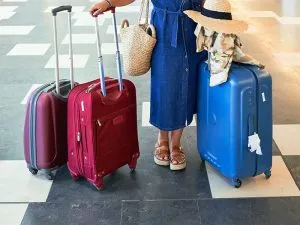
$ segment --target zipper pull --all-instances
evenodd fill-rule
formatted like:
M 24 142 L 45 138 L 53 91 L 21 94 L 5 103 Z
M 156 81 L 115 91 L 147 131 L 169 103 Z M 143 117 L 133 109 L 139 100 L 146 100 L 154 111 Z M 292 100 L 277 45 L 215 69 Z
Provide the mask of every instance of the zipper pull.
M 81 135 L 79 131 L 77 134 L 77 142 L 80 142 L 81 138 Z
M 99 119 L 97 121 L 98 126 L 100 127 L 102 125 Z

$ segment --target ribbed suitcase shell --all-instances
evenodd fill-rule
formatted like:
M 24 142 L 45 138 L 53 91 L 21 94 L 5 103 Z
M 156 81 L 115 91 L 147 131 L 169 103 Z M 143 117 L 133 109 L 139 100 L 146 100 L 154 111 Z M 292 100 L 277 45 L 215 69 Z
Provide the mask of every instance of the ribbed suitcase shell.
M 66 121 L 67 111 L 67 98 L 55 94 L 55 86 L 53 83 L 49 83 L 35 90 L 29 98 L 26 109 L 26 114 L 24 126 L 24 151 L 25 157 L 29 170 L 35 175 L 39 169 L 47 170 L 47 175 L 49 179 L 52 179 L 51 169 L 52 170 L 67 163 L 67 125 Z M 62 81 L 60 83 L 60 88 L 63 93 L 68 93 L 70 89 L 70 81 Z
M 128 164 L 131 169 L 135 169 L 139 153 L 137 125 L 136 91 L 132 82 L 127 80 L 123 80 L 123 88 L 122 92 L 119 91 L 118 80 L 114 79 L 106 78 L 105 83 L 107 94 L 105 97 L 101 93 L 98 79 L 84 84 L 79 85 L 72 90 L 69 96 L 68 103 L 68 169 L 75 180 L 81 176 L 86 178 L 98 189 L 103 188 L 103 177 L 108 174 L 115 172 L 118 168 Z
M 265 71 L 254 66 L 250 66 L 233 64 L 231 68 L 228 81 L 221 85 L 214 87 L 209 87 L 209 81 L 210 73 L 206 63 L 201 63 L 199 70 L 198 114 L 197 119 L 198 150 L 202 159 L 206 160 L 221 172 L 225 176 L 230 179 L 235 186 L 240 186 L 240 179 L 255 176 L 265 172 L 268 178 L 272 164 L 272 80 L 270 75 Z M 261 140 L 261 146 L 263 155 L 257 155 L 254 151 L 252 154 L 248 148 L 248 136 L 253 134 L 254 132 L 258 133 Z

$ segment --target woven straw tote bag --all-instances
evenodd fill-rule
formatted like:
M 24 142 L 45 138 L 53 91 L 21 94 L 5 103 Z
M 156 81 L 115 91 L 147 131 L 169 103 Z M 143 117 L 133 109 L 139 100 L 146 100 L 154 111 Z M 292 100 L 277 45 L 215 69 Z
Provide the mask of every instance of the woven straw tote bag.
M 156 34 L 154 26 L 148 23 L 149 11 L 149 0 L 142 0 L 141 4 L 140 13 L 138 19 L 137 24 L 130 26 L 128 20 L 124 19 L 121 24 L 120 36 L 123 47 L 123 64 L 125 73 L 131 76 L 139 76 L 147 73 L 150 68 L 152 52 L 155 46 L 156 42 Z M 144 9 L 145 9 L 146 13 L 145 23 L 141 24 L 141 20 Z

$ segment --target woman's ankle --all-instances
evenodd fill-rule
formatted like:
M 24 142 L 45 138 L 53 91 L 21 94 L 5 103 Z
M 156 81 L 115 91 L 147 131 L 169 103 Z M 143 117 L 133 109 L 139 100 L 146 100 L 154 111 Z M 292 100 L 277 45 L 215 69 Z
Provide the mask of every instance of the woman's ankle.
M 158 139 L 157 139 L 159 144 L 163 142 L 169 142 L 169 132 L 165 131 L 161 131 L 161 129 L 158 134 Z

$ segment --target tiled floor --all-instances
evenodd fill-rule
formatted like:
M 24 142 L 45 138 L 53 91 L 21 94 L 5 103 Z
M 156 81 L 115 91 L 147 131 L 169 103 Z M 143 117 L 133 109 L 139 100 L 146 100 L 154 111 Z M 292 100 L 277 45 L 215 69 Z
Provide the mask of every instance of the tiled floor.
M 73 181 L 66 167 L 61 168 L 57 171 L 54 181 L 47 181 L 42 175 L 33 176 L 29 173 L 23 160 L 23 129 L 25 105 L 30 93 L 41 84 L 53 80 L 55 62 L 53 45 L 52 20 L 50 11 L 55 5 L 70 4 L 74 5 L 72 16 L 75 75 L 76 81 L 82 82 L 98 78 L 98 72 L 94 31 L 94 20 L 88 14 L 88 8 L 95 0 L 86 1 L 82 0 L 0 0 L 0 123 L 0 225 L 11 225 L 110 224 L 133 225 L 137 224 L 150 225 L 171 224 L 232 225 L 300 225 L 300 100 L 300 50 L 299 46 L 300 24 L 300 2 L 296 0 L 232 0 L 234 15 L 247 20 L 250 24 L 249 31 L 241 36 L 246 50 L 265 64 L 273 79 L 273 160 L 272 177 L 268 180 L 261 176 L 243 181 L 243 186 L 239 189 L 235 189 L 214 169 L 209 164 L 201 163 L 196 148 L 196 120 L 184 131 L 183 146 L 186 150 L 188 166 L 184 172 L 174 172 L 154 165 L 152 152 L 156 137 L 157 130 L 149 124 L 149 75 L 135 78 L 124 76 L 133 81 L 137 87 L 139 132 L 141 155 L 136 172 L 130 175 L 128 167 L 123 167 L 116 173 L 105 178 L 105 189 L 99 193 L 85 180 Z M 99 21 L 106 74 L 116 74 L 112 25 L 109 14 L 104 14 Z M 58 17 L 61 78 L 68 78 L 69 70 L 67 16 Z M 120 28 L 121 19 L 128 18 L 131 24 L 135 23 L 140 2 L 136 1 L 130 6 L 118 9 L 117 21 Z

